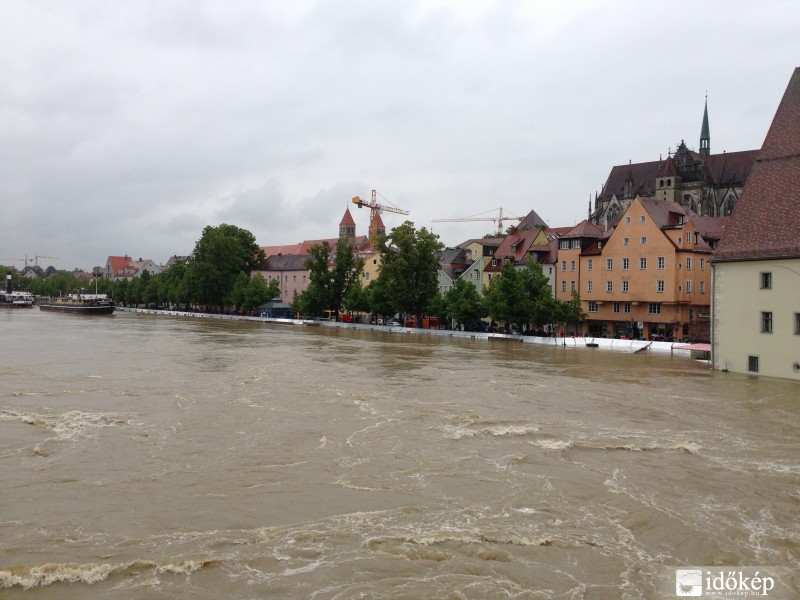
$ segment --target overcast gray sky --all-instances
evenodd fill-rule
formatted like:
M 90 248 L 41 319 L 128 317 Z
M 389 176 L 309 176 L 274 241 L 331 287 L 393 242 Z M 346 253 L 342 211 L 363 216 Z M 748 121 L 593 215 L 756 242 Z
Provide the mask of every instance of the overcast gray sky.
M 367 234 L 368 211 L 349 204 L 355 194 L 368 199 L 372 188 L 394 205 L 411 211 L 409 219 L 438 233 L 450 246 L 492 230 L 492 222 L 432 223 L 432 219 L 471 216 L 503 207 L 507 214 L 524 214 L 533 209 L 552 226 L 573 225 L 586 217 L 589 198 L 600 189 L 613 165 L 656 160 L 685 139 L 689 148 L 698 148 L 704 98 L 708 92 L 712 153 L 760 148 L 793 69 L 800 64 L 800 3 L 794 0 L 676 2 L 430 1 L 0 0 L 0 263 L 24 266 L 17 258 L 44 256 L 38 263 L 68 269 L 104 264 L 107 256 L 127 254 L 163 262 L 173 254 L 190 254 L 204 226 L 230 223 L 251 231 L 261 246 L 336 236 L 345 207 L 351 206 L 359 234 Z M 406 219 L 388 212 L 383 219 L 389 230 Z

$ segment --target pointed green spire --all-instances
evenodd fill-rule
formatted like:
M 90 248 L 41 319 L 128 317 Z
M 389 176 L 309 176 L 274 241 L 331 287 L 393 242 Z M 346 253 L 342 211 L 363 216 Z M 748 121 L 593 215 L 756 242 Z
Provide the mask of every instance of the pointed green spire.
M 710 131 L 708 118 L 707 101 L 707 96 L 706 94 L 705 106 L 700 138 L 700 154 L 707 158 L 710 154 Z

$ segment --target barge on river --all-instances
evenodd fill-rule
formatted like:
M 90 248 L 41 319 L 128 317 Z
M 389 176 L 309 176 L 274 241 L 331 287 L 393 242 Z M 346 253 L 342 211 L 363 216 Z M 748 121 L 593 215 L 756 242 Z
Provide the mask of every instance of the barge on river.
M 112 314 L 115 308 L 114 302 L 108 298 L 106 294 L 86 294 L 85 293 L 68 295 L 39 305 L 40 311 L 48 311 L 87 315 L 108 315 Z

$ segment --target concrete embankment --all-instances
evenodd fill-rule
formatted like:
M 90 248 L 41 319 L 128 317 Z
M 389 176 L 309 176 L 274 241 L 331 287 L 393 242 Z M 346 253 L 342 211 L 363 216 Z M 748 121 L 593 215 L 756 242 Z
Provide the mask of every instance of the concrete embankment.
M 535 344 L 557 348 L 581 348 L 589 350 L 609 350 L 632 353 L 644 351 L 690 358 L 691 354 L 689 350 L 676 348 L 685 344 L 680 343 L 584 337 L 544 337 L 444 330 L 381 326 L 362 324 L 303 319 L 285 319 L 232 315 L 118 307 L 120 311 L 144 314 L 200 319 L 210 319 L 233 320 L 300 326 L 314 326 L 389 332 L 398 334 L 446 337 L 480 340 L 494 342 Z

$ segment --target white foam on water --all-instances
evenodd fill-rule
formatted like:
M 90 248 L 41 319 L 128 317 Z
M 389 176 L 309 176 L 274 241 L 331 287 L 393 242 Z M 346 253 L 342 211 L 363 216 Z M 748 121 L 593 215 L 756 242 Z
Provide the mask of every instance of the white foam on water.
M 542 439 L 528 442 L 530 445 L 548 450 L 562 451 L 571 449 L 573 446 L 573 442 L 569 440 L 555 439 Z

